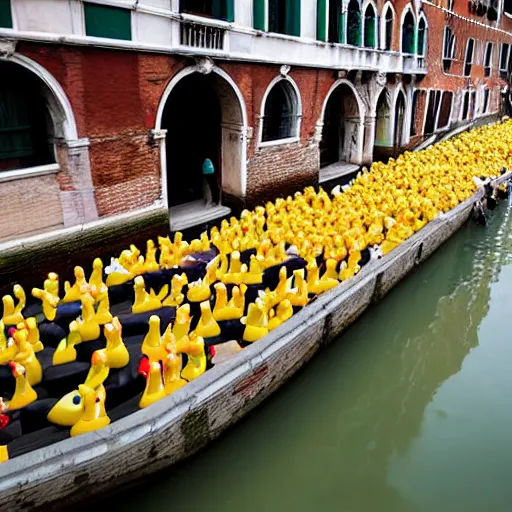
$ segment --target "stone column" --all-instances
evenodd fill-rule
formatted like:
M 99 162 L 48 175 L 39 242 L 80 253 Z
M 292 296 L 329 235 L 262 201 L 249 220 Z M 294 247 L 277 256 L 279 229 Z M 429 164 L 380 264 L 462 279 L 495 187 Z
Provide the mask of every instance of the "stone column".
M 89 222 L 96 220 L 98 216 L 91 173 L 89 154 L 89 141 L 86 137 L 81 139 L 67 141 L 62 149 L 66 152 L 67 161 L 65 166 L 60 165 L 66 180 L 66 186 L 61 186 L 61 202 L 63 211 L 64 225 L 66 227 Z
M 167 174 L 166 141 L 167 129 L 162 129 L 158 130 L 154 129 L 151 132 L 151 136 L 154 143 L 159 145 L 160 157 L 161 181 L 161 187 L 160 200 L 163 206 L 168 207 L 167 184 Z
M 373 160 L 373 153 L 375 138 L 376 117 L 371 115 L 366 115 L 364 121 L 364 134 L 363 145 L 362 164 L 367 166 L 371 164 Z

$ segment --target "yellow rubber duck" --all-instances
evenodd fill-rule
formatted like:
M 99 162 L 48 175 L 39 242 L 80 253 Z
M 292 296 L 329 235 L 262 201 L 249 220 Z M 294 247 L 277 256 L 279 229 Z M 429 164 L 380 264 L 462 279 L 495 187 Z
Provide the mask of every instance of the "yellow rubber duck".
M 168 285 L 164 286 L 158 295 L 151 289 L 149 294 L 146 290 L 143 276 L 137 276 L 134 281 L 135 300 L 132 309 L 132 313 L 137 314 L 157 310 L 163 307 L 161 302 L 168 292 Z
M 13 337 L 18 348 L 17 354 L 15 355 L 14 360 L 20 364 L 25 368 L 27 382 L 32 386 L 35 386 L 42 381 L 42 367 L 34 352 L 34 350 L 31 344 L 28 340 L 28 332 L 25 327 L 25 323 L 19 323 Z
M 164 346 L 161 341 L 160 330 L 160 319 L 157 315 L 152 315 L 149 320 L 149 329 L 144 339 L 141 349 L 142 353 L 147 356 L 150 362 L 157 362 L 162 360 L 166 357 L 167 353 Z
M 172 277 L 171 284 L 171 291 L 168 297 L 163 301 L 162 305 L 165 306 L 177 307 L 181 305 L 185 299 L 185 296 L 182 291 L 184 286 L 188 284 L 188 279 L 186 273 L 180 274 L 182 275 L 176 274 Z
M 293 271 L 294 281 L 294 288 L 289 291 L 287 298 L 290 302 L 292 306 L 299 307 L 304 307 L 308 302 L 308 288 L 307 283 L 305 279 L 305 273 L 304 269 L 298 269 Z
M 104 333 L 106 340 L 106 344 L 105 353 L 107 357 L 107 363 L 110 369 L 117 369 L 126 367 L 130 360 L 130 356 L 122 338 L 122 326 L 118 317 L 114 317 L 111 323 L 106 324 L 104 328 Z
M 96 319 L 96 314 L 94 308 L 95 300 L 89 293 L 85 293 L 80 297 L 82 314 L 77 320 L 78 330 L 82 340 L 84 342 L 95 340 L 100 336 L 100 327 Z
M 95 319 L 97 323 L 101 326 L 107 324 L 111 322 L 113 317 L 110 311 L 110 305 L 108 292 L 103 294 L 102 298 L 99 300 L 95 315 Z
M 107 275 L 105 283 L 107 287 L 110 287 L 123 284 L 133 279 L 135 276 L 131 271 L 122 264 L 128 265 L 129 257 L 132 254 L 128 251 L 124 251 L 119 258 L 111 258 L 111 263 L 105 268 L 105 272 Z
M 19 300 L 15 307 L 13 296 L 6 295 L 2 297 L 3 304 L 3 313 L 2 320 L 5 325 L 16 325 L 24 320 L 22 313 L 26 303 L 26 299 L 24 290 L 20 285 L 16 284 L 13 289 L 15 297 Z
M 43 289 L 53 295 L 55 298 L 60 300 L 59 297 L 59 281 L 58 276 L 55 272 L 50 272 L 47 277 L 47 278 L 44 282 Z
M 172 333 L 177 341 L 179 341 L 187 336 L 188 336 L 192 320 L 192 318 L 190 315 L 190 304 L 185 304 L 176 309 L 176 317 L 172 329 Z
M 30 384 L 26 375 L 26 369 L 19 363 L 13 361 L 8 362 L 15 380 L 15 390 L 13 396 L 7 405 L 9 411 L 15 410 L 23 408 L 37 400 L 37 394 Z
M 187 299 L 191 302 L 197 303 L 202 302 L 209 300 L 211 293 L 210 287 L 206 281 L 200 279 L 196 281 L 189 284 L 187 295 Z
M 187 364 L 181 373 L 182 378 L 189 382 L 195 379 L 201 375 L 206 371 L 206 358 L 204 346 L 204 338 L 194 333 L 189 337 L 188 345 L 186 349 L 186 353 L 188 357 L 188 360 Z
M 72 437 L 103 428 L 110 424 L 110 419 L 106 412 L 105 406 L 106 392 L 102 385 L 97 389 L 92 388 L 84 384 L 80 384 L 78 390 L 83 402 L 83 412 L 79 421 L 71 427 L 70 434 Z
M 342 261 L 342 265 L 340 267 L 339 277 L 340 281 L 344 281 L 354 276 L 360 269 L 358 263 L 361 259 L 361 254 L 359 251 L 355 251 L 350 254 L 348 259 L 348 263 Z
M 55 320 L 57 311 L 57 307 L 59 303 L 59 298 L 54 296 L 51 292 L 43 289 L 33 288 L 31 294 L 37 299 L 41 300 L 42 304 L 43 313 L 45 317 L 49 322 L 53 322 Z
M 210 303 L 208 300 L 200 303 L 201 315 L 199 321 L 195 330 L 198 336 L 205 338 L 215 337 L 220 335 L 221 330 L 211 311 Z
M 75 345 L 83 342 L 78 329 L 78 324 L 76 321 L 72 321 L 69 326 L 69 332 L 68 336 L 60 341 L 53 355 L 52 363 L 54 366 L 74 362 L 77 356 Z
M 82 290 L 83 287 L 87 288 L 88 284 L 85 277 L 85 273 L 82 267 L 76 266 L 74 269 L 75 283 L 71 286 L 70 281 L 65 281 L 64 290 L 65 288 L 65 295 L 63 299 L 62 298 L 62 303 L 67 303 L 81 300 Z
M 158 242 L 160 250 L 159 267 L 166 269 L 172 268 L 174 265 L 178 264 L 174 252 L 174 248 L 171 241 L 170 241 L 169 237 L 164 237 L 158 236 Z
M 149 373 L 147 378 L 145 390 L 140 400 L 139 405 L 140 408 L 144 408 L 158 401 L 166 396 L 166 393 L 162 377 L 161 363 L 152 360 L 149 365 Z
M 327 291 L 333 288 L 339 284 L 338 279 L 319 279 L 319 270 L 315 259 L 311 259 L 307 265 L 307 282 L 308 292 L 313 294 L 318 295 Z
M 98 301 L 102 299 L 105 295 L 108 295 L 107 285 L 103 282 L 103 263 L 100 258 L 96 258 L 93 262 L 93 269 L 88 283 L 92 293 L 91 293 Z
M 152 272 L 159 271 L 160 267 L 156 259 L 156 247 L 153 240 L 148 240 L 146 247 L 146 254 L 144 262 L 144 268 L 145 272 Z
M 6 338 L 4 333 L 5 327 L 0 319 L 0 364 L 6 364 L 14 359 L 18 351 L 18 347 L 14 340 L 12 336 Z
M 77 423 L 82 416 L 84 408 L 82 396 L 76 389 L 63 396 L 53 407 L 49 412 L 47 416 L 48 421 L 56 425 L 67 427 L 71 427 Z
M 176 354 L 176 343 L 174 339 L 174 343 L 170 343 L 166 345 L 167 355 L 163 362 L 163 379 L 165 394 L 168 395 L 179 389 L 185 385 L 187 381 L 181 378 L 180 374 L 182 370 L 182 359 L 181 355 Z
M 287 320 L 293 315 L 293 307 L 289 299 L 285 299 L 277 306 L 275 315 L 269 320 L 268 325 L 268 330 L 270 331 L 275 329 Z
M 256 299 L 254 303 L 249 304 L 248 313 L 246 317 L 242 317 L 241 321 L 245 326 L 243 336 L 243 340 L 247 342 L 255 342 L 268 334 L 268 317 L 266 309 L 264 305 L 260 299 Z
M 26 328 L 28 331 L 28 340 L 32 346 L 35 353 L 37 353 L 43 350 L 44 346 L 40 339 L 40 335 L 36 319 L 35 317 L 31 317 L 26 319 L 25 324 Z
M 234 286 L 232 290 L 232 294 L 231 298 L 228 303 L 227 307 L 232 311 L 234 316 L 236 309 L 236 319 L 240 319 L 243 315 L 245 308 L 245 294 L 248 288 L 246 284 L 241 284 L 240 287 Z
M 93 389 L 95 389 L 102 385 L 108 377 L 109 371 L 108 361 L 105 349 L 101 349 L 94 352 L 91 358 L 91 366 L 85 381 L 83 384 Z

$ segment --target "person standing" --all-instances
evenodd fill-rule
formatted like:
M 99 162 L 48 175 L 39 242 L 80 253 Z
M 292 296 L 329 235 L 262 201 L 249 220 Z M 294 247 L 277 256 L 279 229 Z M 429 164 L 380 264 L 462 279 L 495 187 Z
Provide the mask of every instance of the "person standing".
M 216 188 L 215 177 L 215 169 L 212 161 L 207 157 L 203 162 L 202 168 L 203 180 L 203 192 L 207 207 L 211 207 L 214 203 L 213 204 L 214 199 L 213 195 Z

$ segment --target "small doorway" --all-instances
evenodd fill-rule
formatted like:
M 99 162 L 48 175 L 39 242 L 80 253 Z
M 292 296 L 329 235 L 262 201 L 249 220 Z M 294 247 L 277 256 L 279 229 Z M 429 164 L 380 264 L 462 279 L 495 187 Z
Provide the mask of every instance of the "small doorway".
M 395 107 L 395 114 L 394 137 L 394 145 L 395 149 L 401 149 L 403 142 L 404 129 L 405 115 L 405 99 L 402 91 L 399 91 L 396 102 Z
M 222 123 L 220 102 L 210 75 L 206 76 L 195 73 L 184 78 L 173 88 L 165 105 L 162 120 L 162 128 L 167 129 L 166 144 L 167 172 L 167 194 L 169 207 L 202 200 L 206 200 L 203 182 L 203 162 L 209 158 L 213 164 L 214 170 L 213 177 L 208 179 L 214 205 L 221 202 L 221 167 Z

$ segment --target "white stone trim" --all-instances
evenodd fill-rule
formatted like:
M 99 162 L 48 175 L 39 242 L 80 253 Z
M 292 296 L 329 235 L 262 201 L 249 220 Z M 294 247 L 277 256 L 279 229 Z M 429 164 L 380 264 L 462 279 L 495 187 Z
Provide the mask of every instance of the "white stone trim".
M 331 87 L 328 92 L 324 100 L 322 107 L 320 121 L 323 124 L 325 113 L 328 101 L 332 93 L 341 85 L 347 85 L 352 91 L 356 99 L 359 109 L 360 117 L 363 118 L 367 115 L 366 109 L 364 104 L 359 93 L 353 83 L 347 79 L 341 78 L 336 81 Z
M 302 103 L 300 91 L 295 81 L 287 74 L 283 74 L 281 73 L 272 80 L 268 86 L 263 96 L 260 108 L 259 124 L 258 129 L 258 138 L 257 147 L 263 147 L 274 146 L 282 144 L 286 144 L 299 141 L 301 134 L 302 108 Z M 295 92 L 296 98 L 296 115 L 297 119 L 296 126 L 296 132 L 294 136 L 273 141 L 262 141 L 263 133 L 263 128 L 265 107 L 268 96 L 270 92 L 276 84 L 283 80 L 289 82 Z
M 50 164 L 18 169 L 6 171 L 0 171 L 0 183 L 5 182 L 19 180 L 27 178 L 31 178 L 41 176 L 58 173 L 60 171 L 60 167 L 58 163 Z

